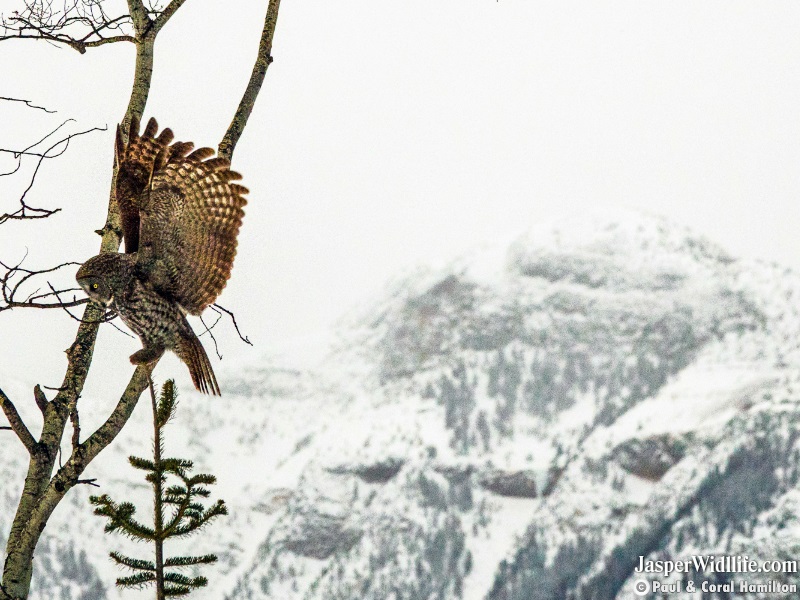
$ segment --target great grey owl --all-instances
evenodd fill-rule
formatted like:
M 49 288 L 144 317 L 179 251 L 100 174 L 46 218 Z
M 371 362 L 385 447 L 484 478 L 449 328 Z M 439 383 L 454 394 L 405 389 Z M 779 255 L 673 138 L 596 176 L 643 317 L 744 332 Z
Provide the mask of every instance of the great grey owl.
M 194 386 L 202 392 L 220 395 L 220 390 L 206 352 L 186 319 L 186 314 L 198 315 L 215 300 L 229 279 L 236 250 L 238 232 L 242 222 L 246 188 L 231 181 L 242 179 L 239 174 L 230 170 L 230 162 L 222 157 L 212 158 L 214 151 L 208 147 L 193 150 L 193 143 L 172 142 L 174 136 L 169 128 L 156 135 L 159 125 L 151 118 L 140 137 L 138 120 L 132 120 L 128 142 L 124 143 L 118 126 L 115 148 L 116 163 L 118 168 L 115 192 L 121 218 L 126 253 L 103 253 L 86 261 L 75 274 L 77 281 L 90 298 L 116 310 L 123 321 L 141 340 L 144 347 L 129 357 L 133 364 L 148 363 L 160 358 L 166 350 L 172 350 L 188 366 Z

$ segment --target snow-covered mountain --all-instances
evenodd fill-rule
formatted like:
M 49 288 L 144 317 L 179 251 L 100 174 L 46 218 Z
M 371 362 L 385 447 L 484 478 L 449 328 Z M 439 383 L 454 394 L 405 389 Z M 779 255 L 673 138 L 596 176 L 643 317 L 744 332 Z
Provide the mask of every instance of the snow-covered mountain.
M 190 456 L 220 479 L 212 497 L 224 496 L 232 514 L 191 543 L 221 556 L 203 598 L 342 600 L 529 600 L 661 598 L 634 592 L 638 560 L 685 559 L 695 554 L 746 555 L 755 560 L 784 560 L 800 555 L 800 447 L 797 440 L 800 417 L 800 275 L 778 266 L 736 259 L 688 230 L 658 218 L 625 215 L 567 221 L 525 234 L 509 247 L 478 250 L 441 269 L 426 269 L 398 281 L 382 299 L 342 321 L 335 350 L 315 369 L 294 370 L 276 359 L 224 381 L 222 402 L 186 393 L 170 435 L 171 453 Z M 78 489 L 58 509 L 37 552 L 34 599 L 134 598 L 112 589 L 116 571 L 106 557 L 109 550 L 146 551 L 102 534 L 103 521 L 91 515 L 87 490 Z M 111 495 L 138 495 L 146 502 L 146 489 L 124 462 L 129 453 L 146 454 L 149 442 L 147 406 L 143 403 L 119 440 L 92 465 L 92 474 Z M 5 446 L 0 468 L 2 482 L 19 482 L 24 469 L 23 452 Z M 7 533 L 19 489 L 5 484 L 0 489 L 0 538 Z M 752 581 L 799 583 L 797 573 L 750 577 Z M 706 597 L 795 598 L 797 593 L 728 595 Z M 693 580 L 725 581 L 722 574 L 682 576 Z

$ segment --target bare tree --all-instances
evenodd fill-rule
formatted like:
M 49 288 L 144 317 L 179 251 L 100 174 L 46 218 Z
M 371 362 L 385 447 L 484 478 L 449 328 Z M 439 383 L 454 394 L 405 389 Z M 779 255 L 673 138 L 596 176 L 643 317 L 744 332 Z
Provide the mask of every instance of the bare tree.
M 54 398 L 48 399 L 40 386 L 34 386 L 33 399 L 43 418 L 42 432 L 37 440 L 32 434 L 9 397 L 0 388 L 0 405 L 13 432 L 29 453 L 29 466 L 7 543 L 0 593 L 1 600 L 22 600 L 28 597 L 32 575 L 32 561 L 35 548 L 52 512 L 73 486 L 88 482 L 80 478 L 89 463 L 114 440 L 129 419 L 141 394 L 147 387 L 153 366 L 138 366 L 112 412 L 101 426 L 82 440 L 78 402 L 90 369 L 99 325 L 110 317 L 96 303 L 87 303 L 83 312 L 74 341 L 67 352 L 68 366 Z M 121 120 L 122 131 L 127 132 L 132 117 L 141 118 L 150 89 L 153 67 L 153 46 L 159 33 L 187 0 L 157 1 L 127 0 L 128 12 L 118 15 L 109 15 L 102 0 L 23 0 L 21 10 L 0 17 L 0 41 L 10 39 L 30 39 L 73 48 L 79 52 L 112 43 L 133 43 L 136 48 L 135 71 L 128 105 Z M 230 158 L 252 110 L 271 59 L 270 54 L 280 0 L 269 0 L 261 40 L 250 80 L 219 148 L 220 155 Z M 28 271 L 19 265 L 4 265 L 6 276 L 0 277 L 1 309 L 46 308 L 67 308 L 84 303 L 82 299 L 65 300 L 62 296 L 74 290 L 49 286 L 49 291 L 26 293 L 22 287 L 34 277 L 47 274 L 66 265 Z M 114 196 L 116 174 L 114 170 L 105 224 L 101 231 L 100 252 L 117 252 L 121 240 L 120 219 Z M 7 220 L 45 218 L 59 209 L 44 209 L 47 213 L 26 205 L 24 196 L 19 211 L 6 216 Z M 68 420 L 72 427 L 70 456 L 56 470 L 55 466 Z M 57 145 L 38 153 L 44 161 L 62 147 Z

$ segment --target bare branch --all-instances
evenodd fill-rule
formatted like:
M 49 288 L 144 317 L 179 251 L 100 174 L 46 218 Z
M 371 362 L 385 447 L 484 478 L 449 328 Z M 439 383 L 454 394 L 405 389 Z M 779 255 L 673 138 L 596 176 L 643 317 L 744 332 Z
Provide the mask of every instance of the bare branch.
M 12 150 L 0 148 L 0 152 L 5 153 L 12 154 L 17 161 L 16 167 L 11 171 L 4 173 L 0 173 L 0 176 L 8 176 L 17 172 L 21 166 L 23 156 L 43 156 L 43 153 L 32 152 L 30 151 L 56 133 L 69 122 L 74 121 L 74 119 L 67 119 L 40 139 L 32 144 L 21 150 Z
M 41 110 L 47 113 L 56 113 L 57 111 L 48 109 L 44 107 L 39 106 L 32 103 L 32 101 L 26 100 L 0 96 L 0 101 L 19 102 L 23 103 L 29 108 Z
M 46 397 L 40 386 L 37 384 L 34 388 L 34 398 L 37 405 L 42 415 L 45 415 L 47 408 L 49 402 Z
M 88 303 L 88 298 L 78 299 L 73 296 L 72 301 L 63 302 L 59 295 L 79 290 L 77 288 L 56 289 L 49 281 L 45 282 L 51 292 L 40 293 L 40 287 L 26 294 L 24 286 L 42 275 L 51 274 L 65 267 L 81 265 L 76 262 L 66 262 L 47 269 L 35 270 L 26 269 L 21 266 L 25 259 L 25 255 L 16 265 L 9 265 L 0 260 L 0 266 L 6 270 L 0 277 L 0 312 L 17 308 L 35 308 L 40 309 L 59 308 L 64 309 Z M 56 302 L 40 302 L 44 299 L 56 297 Z
M 94 484 L 92 479 L 80 479 L 80 476 L 91 462 L 119 433 L 131 416 L 141 394 L 147 385 L 151 371 L 155 364 L 138 366 L 115 408 L 103 424 L 83 442 L 74 449 L 66 463 L 50 478 L 66 419 L 63 403 L 75 394 L 74 383 L 81 384 L 85 375 L 82 368 L 87 367 L 86 358 L 91 359 L 91 352 L 86 355 L 76 351 L 70 358 L 67 377 L 76 377 L 80 380 L 67 380 L 64 389 L 52 403 L 48 414 L 53 420 L 46 420 L 39 446 L 45 450 L 32 454 L 32 463 L 22 497 L 29 503 L 21 524 L 16 517 L 11 533 L 5 566 L 5 575 L 17 567 L 18 562 L 28 565 L 39 537 L 54 509 L 72 487 L 79 484 Z M 30 572 L 29 568 L 22 567 L 27 579 Z M 4 583 L 20 583 L 4 577 Z M 30 584 L 26 581 L 22 584 L 27 588 Z M 11 598 L 22 597 L 11 594 Z M 35 481 L 30 475 L 37 475 Z
M 126 35 L 120 35 L 87 42 L 81 42 L 82 48 L 89 48 L 98 47 L 106 44 L 118 42 L 127 42 L 136 43 L 136 39 L 134 37 Z
M 18 162 L 17 166 L 13 171 L 0 174 L 0 176 L 13 174 L 19 170 L 23 156 L 32 156 L 37 158 L 37 162 L 28 185 L 19 199 L 20 208 L 13 212 L 0 215 L 0 225 L 10 220 L 21 220 L 46 218 L 62 210 L 59 208 L 53 209 L 35 208 L 26 203 L 26 197 L 34 184 L 40 168 L 44 160 L 58 157 L 66 152 L 72 139 L 96 131 L 106 131 L 107 127 L 95 127 L 82 131 L 69 134 L 52 144 L 42 152 L 31 152 L 32 149 L 46 140 L 72 119 L 68 119 L 37 142 L 22 150 L 11 150 L 0 147 L 0 153 L 8 153 L 13 155 Z
M 59 305 L 37 306 L 37 308 L 62 308 L 70 317 L 72 319 L 80 323 L 105 324 L 106 322 L 119 332 L 128 337 L 135 339 L 135 336 L 125 331 L 112 322 L 118 315 L 117 311 L 111 310 L 106 311 L 100 319 L 96 321 L 88 321 L 71 313 L 68 308 L 72 307 L 73 303 L 63 303 Z M 87 299 L 77 301 L 77 303 L 86 303 L 90 301 Z
M 0 406 L 3 410 L 11 428 L 26 448 L 32 456 L 36 449 L 36 442 L 27 427 L 22 420 L 15 406 L 0 388 Z
M 16 156 L 43 156 L 43 153 L 38 153 L 30 152 L 32 149 L 41 144 L 56 133 L 66 125 L 71 122 L 75 122 L 75 120 L 71 118 L 65 120 L 37 141 L 21 150 L 16 150 L 0 149 L 3 153 L 10 153 Z
M 77 475 L 115 438 L 130 417 L 142 393 L 148 385 L 152 371 L 157 366 L 155 362 L 148 365 L 138 365 L 116 407 L 103 424 L 88 437 L 80 446 L 80 452 L 74 452 L 64 469 L 74 469 Z
M 226 313 L 230 317 L 235 328 L 237 333 L 241 340 L 249 345 L 253 346 L 252 342 L 251 342 L 247 336 L 243 336 L 240 330 L 234 314 L 233 312 L 223 307 L 217 303 L 211 305 L 212 310 L 214 310 L 219 313 L 220 311 Z
M 53 309 L 63 309 L 71 319 L 81 323 L 87 323 L 86 320 L 73 314 L 69 309 L 89 302 L 88 298 L 77 298 L 73 295 L 71 300 L 65 301 L 60 298 L 62 294 L 78 291 L 83 291 L 77 288 L 56 289 L 49 280 L 45 282 L 50 292 L 39 293 L 39 288 L 18 300 L 19 296 L 24 295 L 21 286 L 33 278 L 56 271 L 67 266 L 77 266 L 81 264 L 76 262 L 67 262 L 48 269 L 36 270 L 29 270 L 21 267 L 22 260 L 16 265 L 10 266 L 0 261 L 0 266 L 6 269 L 6 273 L 0 276 L 0 312 L 18 308 Z M 99 320 L 91 322 L 97 324 L 108 323 L 121 333 L 129 337 L 135 337 L 112 322 L 118 315 L 115 310 L 107 310 Z M 55 298 L 56 302 L 40 302 L 48 298 Z M 19 274 L 23 275 L 15 279 Z
M 217 354 L 218 359 L 222 360 L 222 355 L 220 354 L 218 344 L 216 338 L 211 330 L 216 326 L 221 318 L 221 314 L 218 314 L 217 319 L 211 326 L 212 327 L 207 326 L 201 315 L 200 319 L 205 329 L 205 331 L 201 333 L 199 337 L 207 333 L 208 333 L 212 340 L 214 345 L 216 356 Z
M 65 309 L 82 305 L 88 303 L 88 299 L 85 298 L 68 302 L 53 303 L 49 304 L 29 302 L 10 302 L 5 306 L 0 308 L 0 310 L 8 310 L 14 308 L 26 308 L 49 309 L 53 309 L 58 308 Z M 85 322 L 80 319 L 69 313 L 72 318 L 81 322 Z M 103 323 L 108 321 L 102 320 L 98 323 Z
M 107 322 L 116 330 L 124 335 L 133 339 L 136 339 L 135 336 L 129 333 L 117 326 L 110 318 Z M 113 317 L 111 317 L 112 319 L 116 317 L 118 315 L 115 313 L 113 313 Z
M 154 32 L 157 33 L 169 20 L 186 1 L 187 0 L 171 0 L 169 4 L 165 8 L 157 17 L 154 22 L 153 25 Z
M 218 148 L 218 154 L 231 161 L 234 150 L 251 114 L 269 66 L 273 60 L 271 53 L 274 33 L 277 22 L 280 0 L 269 0 L 268 9 L 266 14 L 257 56 L 248 84 L 230 125 Z
M 0 41 L 11 39 L 33 39 L 70 47 L 81 53 L 85 53 L 87 48 L 95 47 L 114 42 L 136 42 L 136 38 L 131 34 L 133 22 L 131 15 L 123 14 L 112 18 L 103 10 L 103 0 L 65 0 L 60 10 L 53 7 L 53 0 L 25 0 L 24 9 L 0 20 L 0 27 L 3 33 L 0 37 Z

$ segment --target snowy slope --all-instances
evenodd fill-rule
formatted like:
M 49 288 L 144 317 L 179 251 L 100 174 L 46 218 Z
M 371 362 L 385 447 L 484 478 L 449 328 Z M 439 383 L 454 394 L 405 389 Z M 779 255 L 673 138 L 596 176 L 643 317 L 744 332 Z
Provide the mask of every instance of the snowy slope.
M 475 250 L 442 270 L 424 269 L 393 284 L 386 295 L 341 322 L 336 349 L 315 369 L 291 370 L 276 359 L 224 381 L 224 407 L 186 391 L 170 440 L 172 454 L 186 454 L 220 478 L 212 497 L 224 496 L 232 515 L 192 543 L 221 555 L 208 590 L 197 596 L 239 599 L 493 599 L 634 598 L 632 571 L 640 555 L 652 558 L 736 552 L 772 559 L 800 548 L 797 427 L 800 374 L 800 276 L 777 266 L 737 260 L 690 231 L 658 218 L 624 214 L 568 221 L 531 231 L 509 246 Z M 91 490 L 77 490 L 56 514 L 41 550 L 42 563 L 67 566 L 37 569 L 36 598 L 122 598 L 109 584 L 117 575 L 105 557 L 110 549 L 129 547 L 101 534 L 103 523 L 92 515 L 85 499 Z M 147 411 L 141 405 L 122 438 L 91 467 L 110 494 L 145 492 L 124 464 L 127 453 L 147 453 Z M 8 530 L 15 491 L 0 489 L 0 537 Z M 21 452 L 0 464 L 5 482 L 24 469 Z

